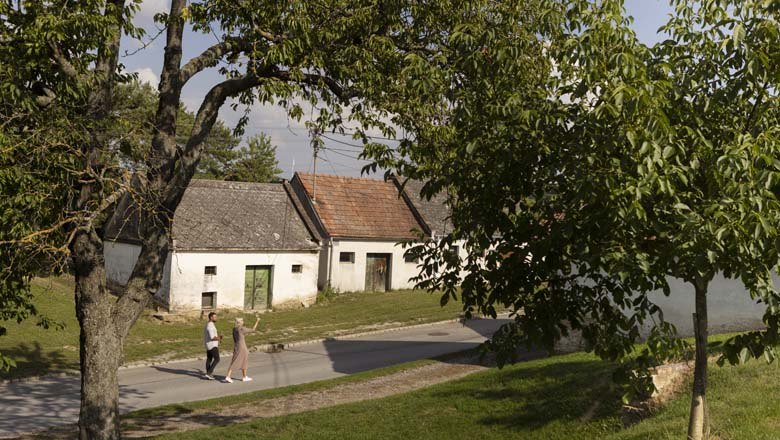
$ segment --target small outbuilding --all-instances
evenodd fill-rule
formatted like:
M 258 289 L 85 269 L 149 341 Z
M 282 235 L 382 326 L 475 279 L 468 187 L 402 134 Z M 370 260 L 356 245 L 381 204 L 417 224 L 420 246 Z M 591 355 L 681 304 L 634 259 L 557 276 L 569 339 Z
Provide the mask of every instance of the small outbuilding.
M 288 183 L 256 183 L 202 180 L 191 181 L 174 215 L 170 251 L 157 301 L 173 312 L 222 308 L 261 310 L 282 305 L 310 305 L 316 300 L 320 242 L 316 229 L 303 212 L 303 205 Z M 122 285 L 126 283 L 140 252 L 140 242 L 132 214 L 114 218 L 107 227 L 104 252 L 109 281 Z
M 415 216 L 392 182 L 376 179 L 317 174 L 296 173 L 291 181 L 291 185 L 305 204 L 307 213 L 315 224 L 322 239 L 321 243 L 319 273 L 319 285 L 321 289 L 329 286 L 339 291 L 380 291 L 411 288 L 415 285 L 410 279 L 418 274 L 417 262 L 404 256 L 404 248 L 398 243 L 416 239 L 426 228 Z

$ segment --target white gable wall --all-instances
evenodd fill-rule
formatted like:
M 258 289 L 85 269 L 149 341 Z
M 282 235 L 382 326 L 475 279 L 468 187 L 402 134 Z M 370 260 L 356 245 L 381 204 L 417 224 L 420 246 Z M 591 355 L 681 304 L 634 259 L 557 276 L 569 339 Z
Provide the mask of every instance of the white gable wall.
M 104 257 L 108 281 L 109 280 L 125 286 L 128 281 L 141 250 L 141 246 L 136 245 L 105 240 L 104 243 Z
M 252 253 L 240 251 L 204 252 L 179 252 L 173 254 L 171 264 L 171 298 L 170 307 L 172 311 L 200 309 L 202 292 L 216 292 L 217 308 L 244 308 L 244 287 L 246 266 L 272 266 L 271 277 L 272 301 L 275 306 L 291 301 L 308 304 L 312 304 L 317 298 L 318 253 L 301 251 L 270 251 L 262 253 Z M 217 275 L 204 275 L 205 266 L 216 266 Z M 292 273 L 292 265 L 302 265 L 302 273 Z
M 365 290 L 366 264 L 366 258 L 368 253 L 379 253 L 390 254 L 390 289 L 411 289 L 415 284 L 409 280 L 418 274 L 417 264 L 404 262 L 404 248 L 395 241 L 373 241 L 334 239 L 332 243 L 332 251 L 329 256 L 327 245 L 323 246 L 321 253 L 324 258 L 330 258 L 330 274 L 331 286 L 340 292 L 361 291 Z M 341 252 L 354 252 L 355 256 L 354 263 L 339 262 Z
M 128 281 L 141 250 L 140 245 L 104 240 L 104 256 L 107 275 L 108 280 L 121 285 L 125 285 Z M 169 252 L 163 271 L 163 277 L 161 281 L 161 286 L 156 295 L 163 303 L 168 303 L 167 295 L 170 284 L 170 277 L 171 255 Z
M 708 307 L 708 325 L 710 334 L 741 331 L 760 328 L 764 327 L 762 318 L 767 306 L 751 298 L 749 293 L 740 280 L 728 279 L 719 274 L 709 284 L 707 297 Z M 692 315 L 695 310 L 695 292 L 692 285 L 679 279 L 667 277 L 671 292 L 669 297 L 664 296 L 660 290 L 650 294 L 650 300 L 660 307 L 664 314 L 664 319 L 674 324 L 681 336 L 694 336 Z M 774 286 L 780 286 L 780 277 L 773 275 Z

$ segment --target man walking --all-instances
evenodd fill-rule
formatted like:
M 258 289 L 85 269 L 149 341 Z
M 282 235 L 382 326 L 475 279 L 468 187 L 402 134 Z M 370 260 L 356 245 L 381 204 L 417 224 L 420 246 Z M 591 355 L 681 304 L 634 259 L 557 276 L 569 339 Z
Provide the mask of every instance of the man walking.
M 207 354 L 205 379 L 214 380 L 213 374 L 216 365 L 220 362 L 219 349 L 219 342 L 223 337 L 218 335 L 216 327 L 217 316 L 217 312 L 210 312 L 208 315 L 208 321 L 204 330 L 204 341 Z

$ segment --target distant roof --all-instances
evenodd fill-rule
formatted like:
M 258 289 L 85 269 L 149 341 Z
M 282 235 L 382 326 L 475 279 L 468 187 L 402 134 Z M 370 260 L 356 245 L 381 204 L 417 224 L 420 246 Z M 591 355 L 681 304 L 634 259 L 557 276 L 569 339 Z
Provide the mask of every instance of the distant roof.
M 300 204 L 293 191 L 288 192 L 282 183 L 251 183 L 193 179 L 186 190 L 174 216 L 172 232 L 173 248 L 177 250 L 314 250 L 318 248 L 316 232 L 311 232 L 299 214 Z M 124 241 L 138 241 L 137 227 L 132 220 L 121 227 L 121 222 L 112 221 L 106 229 L 106 237 Z
M 445 194 L 441 192 L 428 199 L 420 194 L 425 183 L 417 180 L 408 179 L 403 189 L 410 202 L 417 211 L 429 228 L 431 233 L 435 235 L 443 235 L 452 231 L 453 227 L 450 218 L 450 211 L 446 203 L 447 199 Z M 394 176 L 393 179 L 399 190 L 404 181 L 404 177 L 398 177 Z
M 353 238 L 408 239 L 417 238 L 411 230 L 423 230 L 405 201 L 401 198 L 394 184 L 383 180 L 316 174 L 316 202 L 313 207 L 327 233 L 332 237 Z M 293 183 L 298 179 L 310 200 L 314 193 L 314 175 L 305 173 L 296 173 Z

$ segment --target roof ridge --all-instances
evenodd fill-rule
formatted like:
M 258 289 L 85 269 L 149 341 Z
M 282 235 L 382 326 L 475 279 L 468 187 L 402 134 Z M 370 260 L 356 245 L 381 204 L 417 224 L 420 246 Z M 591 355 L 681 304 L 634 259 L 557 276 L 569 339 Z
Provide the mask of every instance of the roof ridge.
M 352 180 L 367 181 L 378 182 L 389 183 L 389 181 L 382 178 L 361 177 L 347 176 L 333 174 L 321 173 L 316 174 L 317 177 L 334 178 L 338 178 L 348 180 Z M 296 172 L 296 174 L 307 177 L 316 175 L 314 173 L 302 172 Z
M 258 182 L 236 181 L 232 181 L 212 179 L 192 179 L 187 188 L 207 188 L 218 189 L 241 190 L 251 190 L 272 189 L 283 188 L 283 182 Z

